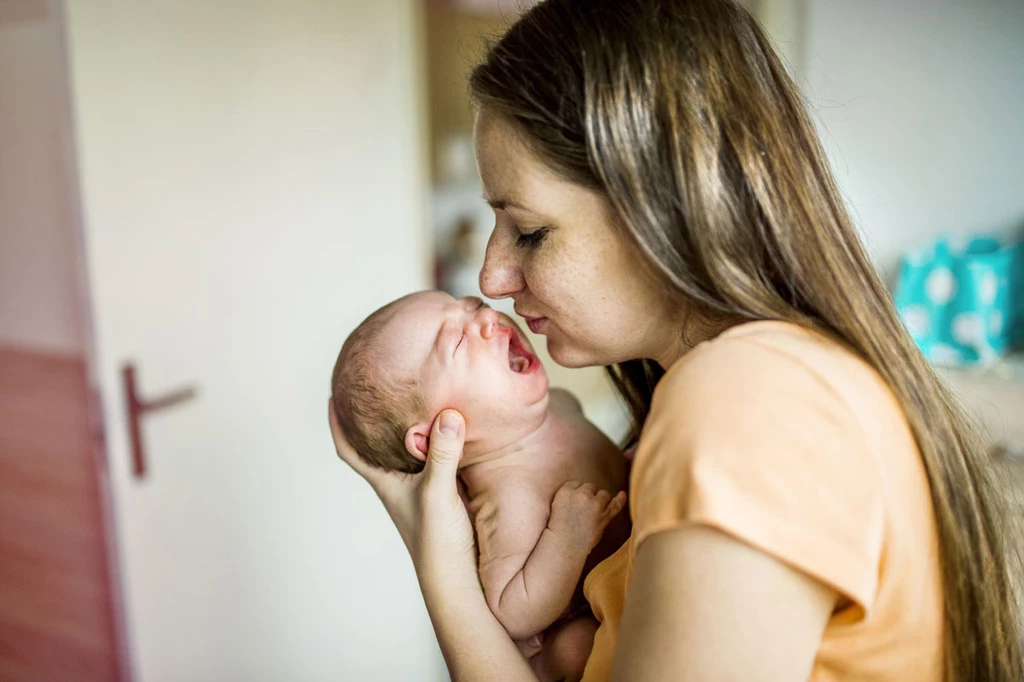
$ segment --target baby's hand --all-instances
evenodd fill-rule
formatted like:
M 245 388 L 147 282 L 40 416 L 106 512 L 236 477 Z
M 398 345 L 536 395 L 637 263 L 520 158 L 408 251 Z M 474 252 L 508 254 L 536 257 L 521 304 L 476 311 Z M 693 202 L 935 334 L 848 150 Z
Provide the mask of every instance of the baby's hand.
M 609 492 L 597 489 L 593 483 L 565 482 L 555 494 L 548 526 L 550 530 L 571 546 L 582 549 L 588 552 L 596 546 L 609 522 L 621 512 L 626 502 L 626 492 L 621 491 L 613 497 Z

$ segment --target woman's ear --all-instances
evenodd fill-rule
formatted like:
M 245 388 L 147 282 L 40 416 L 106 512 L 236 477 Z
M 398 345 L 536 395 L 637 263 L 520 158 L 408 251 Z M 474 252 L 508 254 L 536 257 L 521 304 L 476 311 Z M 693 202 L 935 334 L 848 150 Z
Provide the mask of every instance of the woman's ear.
M 405 445 L 408 452 L 417 459 L 425 462 L 427 458 L 429 447 L 429 437 L 432 426 L 431 422 L 421 422 L 410 427 L 405 434 Z

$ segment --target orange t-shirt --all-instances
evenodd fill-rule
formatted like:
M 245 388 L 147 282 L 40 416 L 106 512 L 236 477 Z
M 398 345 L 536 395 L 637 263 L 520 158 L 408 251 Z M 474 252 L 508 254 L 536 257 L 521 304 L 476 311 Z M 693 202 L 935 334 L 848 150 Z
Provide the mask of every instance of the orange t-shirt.
M 819 645 L 810 682 L 940 682 L 943 672 L 943 600 L 937 538 L 928 482 L 920 453 L 899 405 L 883 381 L 867 364 L 835 342 L 784 322 L 755 322 L 738 326 L 692 350 L 670 368 L 657 387 L 634 461 L 629 488 L 633 533 L 620 550 L 596 567 L 585 580 L 585 593 L 600 624 L 583 681 L 602 682 L 609 678 L 633 562 L 641 542 L 654 533 L 693 524 L 716 528 L 829 585 L 850 603 L 832 615 Z

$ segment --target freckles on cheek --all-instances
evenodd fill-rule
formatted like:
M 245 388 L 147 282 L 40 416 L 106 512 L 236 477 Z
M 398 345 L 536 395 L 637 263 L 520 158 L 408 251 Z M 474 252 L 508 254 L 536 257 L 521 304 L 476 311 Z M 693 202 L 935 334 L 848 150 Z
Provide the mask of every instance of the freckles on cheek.
M 544 266 L 544 272 L 548 273 L 547 282 L 549 290 L 557 291 L 565 303 L 580 299 L 582 294 L 588 289 L 587 285 L 589 280 L 594 276 L 594 268 L 598 264 L 586 257 L 585 245 L 571 245 L 561 250 L 557 254 L 553 252 L 547 257 Z

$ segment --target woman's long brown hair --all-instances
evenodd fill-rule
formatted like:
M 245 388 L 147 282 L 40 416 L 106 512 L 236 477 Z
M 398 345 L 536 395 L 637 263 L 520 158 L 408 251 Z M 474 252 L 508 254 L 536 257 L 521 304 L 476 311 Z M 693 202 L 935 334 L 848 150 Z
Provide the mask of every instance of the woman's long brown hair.
M 928 473 L 939 540 L 945 604 L 946 680 L 1021 682 L 1024 669 L 1002 502 L 983 446 L 953 396 L 925 360 L 905 330 L 845 208 L 802 98 L 758 23 L 733 0 L 546 0 L 523 15 L 493 47 L 471 76 L 470 89 L 475 102 L 507 117 L 519 127 L 538 156 L 565 179 L 603 192 L 617 212 L 624 236 L 682 309 L 733 319 L 788 321 L 838 337 L 880 373 L 898 399 L 915 436 Z M 634 434 L 642 426 L 663 368 L 641 358 L 607 368 L 634 419 Z

